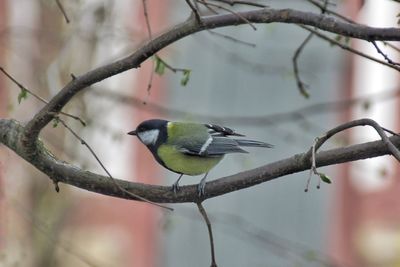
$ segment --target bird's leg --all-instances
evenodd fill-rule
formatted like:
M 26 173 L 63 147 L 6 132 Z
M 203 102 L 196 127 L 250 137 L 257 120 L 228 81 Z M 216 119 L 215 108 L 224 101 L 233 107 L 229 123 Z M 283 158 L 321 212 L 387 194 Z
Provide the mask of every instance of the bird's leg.
M 203 177 L 198 185 L 198 195 L 200 196 L 204 196 L 205 194 L 205 188 L 206 180 L 208 173 L 209 172 L 207 172 L 204 177 Z
M 172 188 L 172 190 L 175 194 L 178 190 L 179 192 L 179 182 L 183 175 L 182 173 L 177 180 L 173 183 Z

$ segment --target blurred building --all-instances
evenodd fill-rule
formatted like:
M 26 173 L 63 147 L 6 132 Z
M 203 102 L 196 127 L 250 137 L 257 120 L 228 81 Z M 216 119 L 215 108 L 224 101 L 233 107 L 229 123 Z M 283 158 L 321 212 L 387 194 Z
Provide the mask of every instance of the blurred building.
M 333 201 L 334 208 L 332 213 L 331 252 L 342 266 L 400 266 L 400 201 L 398 197 L 400 184 L 399 175 L 399 164 L 392 156 L 386 156 L 343 165 L 340 169 L 340 177 L 336 196 Z M 348 55 L 343 73 L 343 94 L 351 98 L 358 98 L 368 95 L 373 95 L 370 100 L 343 113 L 343 121 L 368 117 L 375 120 L 381 125 L 399 133 L 400 127 L 398 114 L 400 105 L 398 94 L 400 77 L 398 71 L 354 55 Z M 400 5 L 392 1 L 347 1 L 343 7 L 348 17 L 359 23 L 377 27 L 397 27 Z M 358 143 L 380 138 L 373 129 L 368 129 L 361 127 L 352 131 L 348 136 L 351 143 Z M 378 54 L 372 43 L 355 41 L 352 46 L 362 52 L 383 60 L 383 56 Z M 397 46 L 396 42 L 385 44 L 377 42 L 381 50 L 391 59 L 397 63 L 400 59 L 397 48 L 393 49 L 390 44 Z

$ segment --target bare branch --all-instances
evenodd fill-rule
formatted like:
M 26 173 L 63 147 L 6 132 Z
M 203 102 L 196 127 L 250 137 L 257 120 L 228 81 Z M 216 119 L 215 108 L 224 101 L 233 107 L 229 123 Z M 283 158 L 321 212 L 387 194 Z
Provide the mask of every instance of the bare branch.
M 73 96 L 88 86 L 112 76 L 130 69 L 139 67 L 141 63 L 166 46 L 196 32 L 231 25 L 248 24 L 236 15 L 232 14 L 224 14 L 212 16 L 204 17 L 200 26 L 194 18 L 186 21 L 161 34 L 143 45 L 131 55 L 115 62 L 95 69 L 82 75 L 77 77 L 69 83 L 39 112 L 35 116 L 27 125 L 24 129 L 23 138 L 23 142 L 28 145 L 24 147 L 32 153 L 40 131 L 53 119 L 55 113 L 59 113 L 64 106 L 68 103 Z M 259 10 L 239 12 L 240 16 L 253 23 L 270 23 L 274 22 L 291 23 L 295 23 L 312 26 L 346 36 L 362 39 L 370 41 L 375 40 L 400 40 L 400 29 L 396 28 L 376 28 L 340 21 L 328 16 L 288 9 L 276 10 L 278 9 L 259 9 Z
M 319 137 L 315 145 L 315 150 L 317 150 L 330 138 L 336 134 L 345 130 L 359 126 L 363 126 L 368 125 L 374 128 L 381 138 L 384 143 L 387 147 L 387 148 L 396 159 L 400 162 L 400 152 L 392 142 L 386 135 L 384 132 L 386 129 L 381 127 L 378 123 L 371 119 L 366 118 L 366 119 L 355 120 L 350 122 L 345 123 L 334 128 L 326 133 L 321 137 Z M 306 153 L 308 154 L 312 153 L 312 149 Z M 392 131 L 389 132 L 393 133 Z
M 63 6 L 60 1 L 61 0 L 55 0 L 58 7 L 63 15 L 65 19 L 66 23 L 69 23 L 70 21 L 66 12 Z
M 293 63 L 293 67 L 297 86 L 300 92 L 305 98 L 309 98 L 309 94 L 307 88 L 309 86 L 302 82 L 299 72 L 298 65 L 298 60 L 299 56 L 305 47 L 314 35 L 314 33 L 310 32 L 309 34 L 296 50 L 292 59 Z M 325 0 L 323 6 L 322 4 L 320 8 L 321 10 L 321 14 L 323 14 L 326 12 L 326 8 L 328 4 L 328 0 Z
M 201 23 L 201 18 L 199 12 L 196 7 L 192 4 L 191 0 L 185 0 L 188 5 L 191 9 L 196 18 L 197 21 L 200 25 Z
M 88 143 L 84 140 L 70 127 L 60 118 L 54 113 L 54 119 L 58 121 L 79 140 L 82 145 L 86 146 L 89 151 L 107 174 L 115 186 L 122 191 L 128 194 L 131 194 L 132 197 L 139 199 L 150 204 L 170 210 L 174 210 L 173 209 L 150 201 L 137 195 L 131 193 L 127 191 L 114 181 L 114 179 L 110 172 L 108 171 L 97 155 Z M 5 75 L 21 89 L 26 91 L 37 99 L 46 104 L 49 104 L 46 100 L 32 92 L 20 83 L 0 66 L 0 71 Z M 62 112 L 59 113 L 78 120 L 84 125 L 86 125 L 86 123 L 78 117 Z M 56 177 L 52 177 L 53 182 L 55 186 L 56 191 L 59 192 L 58 182 Z
M 381 54 L 388 63 L 396 66 L 400 66 L 400 63 L 397 63 L 391 60 L 379 47 L 376 43 L 375 41 L 371 41 L 371 42 L 374 46 L 379 54 Z
M 247 19 L 247 18 L 243 16 L 238 12 L 236 12 L 228 8 L 223 7 L 223 6 L 211 3 L 201 0 L 196 0 L 197 2 L 202 4 L 206 6 L 210 6 L 218 8 L 226 11 L 231 13 L 231 14 L 235 15 L 249 25 L 253 30 L 257 30 L 257 29 L 253 24 L 252 22 Z
M 231 36 L 223 34 L 210 30 L 206 31 L 212 35 L 215 35 L 225 39 L 233 42 L 236 43 L 252 47 L 253 48 L 257 47 L 256 46 L 256 44 L 241 40 L 235 38 Z
M 352 53 L 360 56 L 370 60 L 386 66 L 394 69 L 398 71 L 400 71 L 400 67 L 386 62 L 375 58 L 359 51 L 350 47 L 350 46 L 343 44 L 321 33 L 320 32 L 306 26 L 300 26 L 308 31 L 313 33 L 320 38 L 333 44 L 339 47 Z
M 149 19 L 147 4 L 147 0 L 142 0 L 143 10 L 144 17 L 146 22 L 146 25 L 148 33 L 150 39 L 152 39 L 152 34 L 151 27 Z
M 32 91 L 23 85 L 19 82 L 7 72 L 4 68 L 0 66 L 0 71 L 15 84 L 21 89 L 19 90 L 23 90 L 27 92 L 35 98 L 45 104 L 48 104 L 48 101 L 43 98 Z M 64 115 L 73 119 L 77 120 L 84 126 L 86 126 L 86 122 L 82 119 L 77 116 L 66 113 L 61 111 L 60 114 Z
M 172 211 L 173 209 L 169 207 L 155 203 L 147 199 L 136 194 L 130 192 L 123 188 L 116 182 L 114 178 L 108 170 L 88 143 L 84 140 L 62 120 L 60 118 L 59 120 L 63 125 L 63 126 L 71 132 L 74 136 L 74 137 L 78 139 L 82 145 L 86 146 L 87 148 L 99 164 L 101 167 L 106 173 L 115 187 L 125 193 L 136 199 L 138 199 L 144 202 Z M 52 177 L 53 181 L 56 185 L 58 189 L 58 187 L 56 177 Z
M 211 252 L 211 267 L 217 267 L 215 256 L 214 241 L 213 236 L 211 223 L 205 210 L 201 202 L 197 202 L 199 203 L 196 203 L 199 211 L 203 218 L 206 223 L 208 231 L 210 244 Z
M 309 94 L 307 89 L 307 85 L 303 83 L 300 77 L 298 66 L 298 58 L 300 54 L 305 46 L 311 39 L 314 34 L 315 33 L 309 33 L 309 34 L 301 44 L 296 50 L 292 59 L 293 63 L 293 67 L 296 80 L 297 84 L 297 86 L 300 92 L 305 98 L 309 98 Z
M 355 21 L 346 17 L 341 14 L 327 8 L 325 3 L 324 5 L 314 0 L 306 0 L 310 3 L 316 6 L 322 10 L 324 11 L 324 13 L 330 14 L 347 22 L 357 24 Z M 382 41 L 384 45 L 389 47 L 397 51 L 398 52 L 400 52 L 400 49 L 394 45 L 388 42 L 384 41 Z
M 392 143 L 390 139 L 386 136 L 385 131 L 399 137 L 400 135 L 392 131 L 385 128 L 381 127 L 378 123 L 371 119 L 362 119 L 348 122 L 334 128 L 321 137 L 316 138 L 315 141 L 307 153 L 311 158 L 311 165 L 309 177 L 307 181 L 305 192 L 309 191 L 308 190 L 312 174 L 319 175 L 319 180 L 317 188 L 319 189 L 320 185 L 321 178 L 326 175 L 317 171 L 316 156 L 316 151 L 330 138 L 336 134 L 345 130 L 359 126 L 363 126 L 368 125 L 374 128 L 380 136 L 382 140 L 388 149 L 395 158 L 400 162 L 400 152 L 398 148 Z
M 238 5 L 254 6 L 255 7 L 265 8 L 268 6 L 266 5 L 265 5 L 249 1 L 245 1 L 229 0 L 215 0 L 213 1 L 220 2 L 231 5 L 231 6 Z
M 146 22 L 146 25 L 150 41 L 152 38 L 152 32 L 150 23 L 149 18 L 147 4 L 147 0 L 142 0 L 143 10 L 144 17 Z M 153 79 L 154 75 L 154 61 L 152 61 L 151 64 L 151 70 L 147 87 L 146 91 L 147 93 L 145 102 L 147 102 L 148 97 L 149 98 L 152 86 Z
M 201 199 L 197 193 L 197 185 L 182 186 L 180 191 L 175 194 L 171 191 L 169 186 L 148 185 L 144 184 L 115 179 L 116 183 L 126 190 L 136 195 L 139 195 L 151 201 L 159 203 L 173 203 L 194 202 L 194 203 L 252 186 L 291 174 L 303 171 L 309 169 L 311 165 L 310 160 L 311 153 L 307 152 L 261 166 L 261 167 L 211 181 L 207 183 L 207 190 Z M 36 157 L 32 158 L 30 153 L 27 153 L 25 145 L 22 140 L 22 134 L 26 129 L 14 120 L 0 119 L 0 141 L 49 177 L 55 179 L 60 182 L 68 184 L 97 193 L 128 199 L 134 199 L 131 195 L 124 192 L 113 186 L 109 181 L 109 177 L 104 176 L 85 171 L 75 166 L 59 160 L 53 155 L 47 151 L 43 144 L 39 141 L 35 143 L 34 153 Z M 386 155 L 392 154 L 387 144 L 380 140 L 320 152 L 316 154 L 316 165 L 319 167 Z M 400 137 L 393 136 L 388 139 L 394 146 L 400 146 Z

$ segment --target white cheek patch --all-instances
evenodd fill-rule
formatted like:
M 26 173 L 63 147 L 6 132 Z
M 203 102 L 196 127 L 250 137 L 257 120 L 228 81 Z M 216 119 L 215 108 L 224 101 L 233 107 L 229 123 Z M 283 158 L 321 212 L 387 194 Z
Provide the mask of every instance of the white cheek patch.
M 146 145 L 154 145 L 156 142 L 158 138 L 159 134 L 159 130 L 155 129 L 154 130 L 150 130 L 138 133 L 138 136 L 141 141 Z

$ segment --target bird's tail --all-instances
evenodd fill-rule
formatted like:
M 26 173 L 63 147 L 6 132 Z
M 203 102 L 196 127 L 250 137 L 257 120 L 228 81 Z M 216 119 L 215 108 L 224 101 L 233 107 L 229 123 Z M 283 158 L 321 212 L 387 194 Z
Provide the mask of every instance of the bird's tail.
M 238 146 L 251 147 L 262 147 L 271 148 L 274 146 L 271 144 L 267 143 L 258 141 L 250 140 L 239 139 L 235 139 L 235 141 L 240 145 Z

